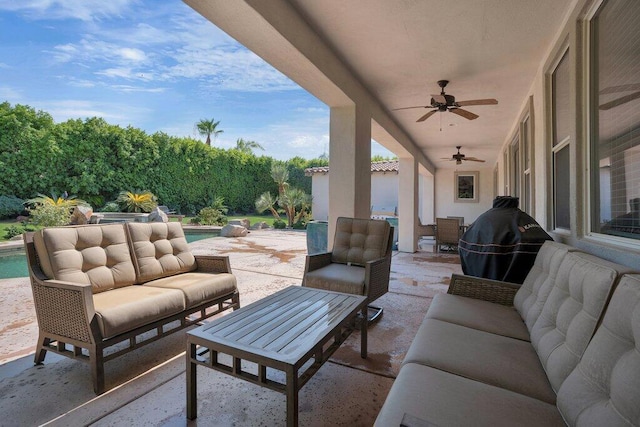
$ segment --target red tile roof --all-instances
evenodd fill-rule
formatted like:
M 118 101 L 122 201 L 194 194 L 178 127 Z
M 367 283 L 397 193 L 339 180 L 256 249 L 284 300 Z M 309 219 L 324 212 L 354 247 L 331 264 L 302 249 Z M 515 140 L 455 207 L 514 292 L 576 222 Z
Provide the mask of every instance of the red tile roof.
M 389 161 L 380 161 L 371 163 L 371 173 L 398 173 L 399 167 L 399 162 L 396 160 L 391 160 Z M 305 176 L 312 176 L 316 174 L 327 174 L 329 171 L 329 166 L 319 166 L 305 169 Z

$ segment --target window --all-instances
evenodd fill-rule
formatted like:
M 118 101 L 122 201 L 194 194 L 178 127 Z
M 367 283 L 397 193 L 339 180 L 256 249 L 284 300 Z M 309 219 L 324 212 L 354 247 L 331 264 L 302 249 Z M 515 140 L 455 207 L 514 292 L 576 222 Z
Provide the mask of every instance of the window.
M 567 50 L 552 74 L 552 93 L 553 137 L 552 143 L 553 183 L 553 219 L 555 228 L 570 229 L 570 101 L 570 80 L 568 52 Z
M 640 34 L 637 30 L 640 19 L 640 3 L 636 0 L 603 1 L 590 22 L 591 114 L 590 166 L 591 170 L 591 231 L 624 238 L 640 240 Z
M 532 206 L 531 175 L 532 168 L 531 167 L 531 157 L 530 148 L 532 145 L 530 144 L 531 134 L 530 119 L 528 115 L 521 123 L 521 136 L 523 156 L 523 172 L 522 170 L 523 179 L 522 198 L 521 196 L 520 206 L 523 211 L 533 215 Z

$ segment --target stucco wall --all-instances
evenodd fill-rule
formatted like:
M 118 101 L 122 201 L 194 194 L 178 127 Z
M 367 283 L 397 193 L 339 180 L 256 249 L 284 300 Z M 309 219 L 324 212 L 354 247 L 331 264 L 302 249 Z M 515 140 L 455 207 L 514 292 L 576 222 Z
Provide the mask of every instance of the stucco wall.
M 493 168 L 474 168 L 465 169 L 459 168 L 457 172 L 464 172 L 479 171 L 479 198 L 478 202 L 454 202 L 454 174 L 457 169 L 441 169 L 436 172 L 435 179 L 435 195 L 436 217 L 459 216 L 464 217 L 465 223 L 470 224 L 480 215 L 491 208 L 493 200 Z

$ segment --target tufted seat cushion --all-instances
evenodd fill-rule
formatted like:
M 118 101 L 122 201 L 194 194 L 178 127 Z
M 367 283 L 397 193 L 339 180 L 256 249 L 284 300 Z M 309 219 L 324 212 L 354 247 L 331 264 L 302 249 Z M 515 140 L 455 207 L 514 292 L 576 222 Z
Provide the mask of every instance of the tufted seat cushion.
M 93 225 L 70 227 L 56 227 L 46 228 L 34 233 L 34 243 L 39 260 L 44 273 L 48 278 L 76 283 L 90 283 L 94 294 L 121 287 L 132 285 L 135 281 L 135 270 L 130 254 L 125 231 L 122 224 L 111 224 L 107 225 Z
M 332 263 L 350 264 L 363 266 L 369 261 L 384 258 L 387 247 L 390 231 L 390 224 L 384 220 L 376 220 L 338 217 L 336 224 L 336 231 L 331 259 Z
M 640 425 L 640 388 L 638 384 L 640 377 L 640 275 L 625 275 L 622 279 L 613 296 L 603 320 L 581 360 L 562 385 L 558 394 L 558 407 L 568 425 L 600 426 L 617 426 Z
M 197 266 L 195 259 L 188 246 L 181 224 L 177 222 L 161 223 L 139 223 L 132 222 L 124 224 L 128 233 L 137 278 L 136 283 L 140 284 L 160 278 L 195 270 Z

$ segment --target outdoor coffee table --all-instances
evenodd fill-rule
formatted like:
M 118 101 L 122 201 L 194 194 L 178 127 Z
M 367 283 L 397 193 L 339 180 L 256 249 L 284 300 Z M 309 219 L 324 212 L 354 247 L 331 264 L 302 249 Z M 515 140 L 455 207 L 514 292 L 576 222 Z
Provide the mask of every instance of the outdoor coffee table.
M 366 310 L 366 297 L 297 286 L 291 286 L 187 333 L 186 373 L 187 389 L 187 419 L 197 418 L 197 389 L 196 366 L 202 365 L 286 394 L 287 406 L 287 426 L 298 426 L 298 392 L 354 330 L 358 313 Z M 367 358 L 367 324 L 366 318 L 360 322 L 361 340 L 361 358 Z M 283 383 L 267 377 L 267 367 L 284 372 L 287 381 Z M 243 370 L 242 360 L 252 362 L 254 370 L 257 364 L 257 374 Z M 219 353 L 230 355 L 233 361 L 231 366 L 221 363 L 218 357 Z

